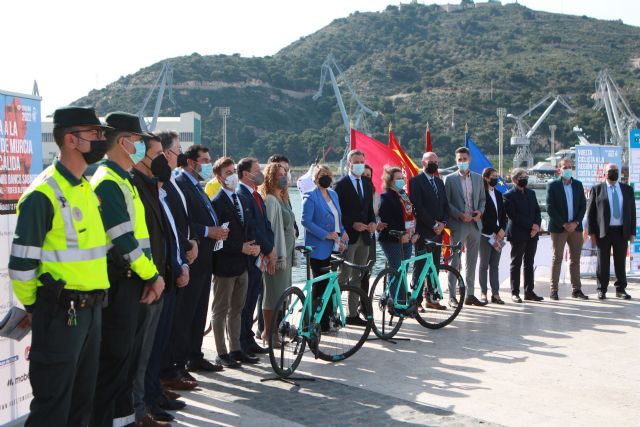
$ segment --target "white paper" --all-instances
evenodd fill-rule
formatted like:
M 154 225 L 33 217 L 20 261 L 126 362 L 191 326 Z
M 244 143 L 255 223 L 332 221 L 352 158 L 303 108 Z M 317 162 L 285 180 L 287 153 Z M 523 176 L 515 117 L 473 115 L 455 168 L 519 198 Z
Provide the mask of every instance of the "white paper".
M 224 241 L 220 240 L 217 240 L 216 242 L 213 250 L 214 252 L 222 249 L 224 244 Z M 229 228 L 229 222 L 226 222 L 221 225 L 221 228 L 225 229 L 225 230 Z

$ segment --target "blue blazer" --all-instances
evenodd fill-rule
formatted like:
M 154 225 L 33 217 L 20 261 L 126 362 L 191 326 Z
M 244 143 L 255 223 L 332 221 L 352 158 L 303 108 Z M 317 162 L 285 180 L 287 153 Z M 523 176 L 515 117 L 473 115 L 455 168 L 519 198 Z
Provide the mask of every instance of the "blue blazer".
M 335 231 L 335 219 L 331 210 L 318 188 L 303 195 L 302 210 L 302 218 L 301 222 L 305 230 L 305 245 L 314 247 L 315 248 L 311 254 L 311 258 L 324 260 L 330 257 L 333 248 L 334 242 L 326 239 L 327 234 Z M 337 193 L 330 189 L 327 189 L 332 201 L 338 212 L 339 216 L 340 233 L 344 234 L 345 230 L 341 220 L 341 212 Z

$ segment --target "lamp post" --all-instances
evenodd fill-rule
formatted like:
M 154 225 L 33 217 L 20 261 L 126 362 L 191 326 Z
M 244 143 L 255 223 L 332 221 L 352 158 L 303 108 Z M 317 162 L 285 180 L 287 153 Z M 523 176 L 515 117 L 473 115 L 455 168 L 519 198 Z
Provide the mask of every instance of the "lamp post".
M 504 118 L 506 114 L 506 108 L 500 106 L 497 110 L 497 114 L 499 121 L 499 149 L 498 172 L 499 176 L 503 177 L 503 151 L 504 141 L 503 137 L 504 123 Z
M 219 107 L 219 114 L 223 119 L 223 127 L 222 131 L 223 135 L 223 157 L 227 157 L 227 119 L 230 115 L 230 107 Z
M 555 155 L 555 132 L 558 126 L 554 125 L 550 125 L 549 127 L 551 134 L 551 151 L 550 149 L 552 162 L 558 163 L 554 160 Z M 553 164 L 554 168 L 557 165 Z

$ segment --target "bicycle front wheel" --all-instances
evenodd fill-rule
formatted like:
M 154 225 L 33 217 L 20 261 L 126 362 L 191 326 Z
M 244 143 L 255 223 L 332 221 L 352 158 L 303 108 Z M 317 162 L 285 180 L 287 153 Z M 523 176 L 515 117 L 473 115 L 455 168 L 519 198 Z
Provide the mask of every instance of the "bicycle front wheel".
M 440 286 L 448 290 L 449 277 L 454 281 L 455 288 L 459 295 L 459 302 L 456 308 L 448 306 L 444 309 L 427 308 L 425 313 L 416 312 L 416 319 L 423 327 L 431 329 L 439 329 L 451 323 L 457 317 L 463 306 L 465 297 L 466 290 L 463 279 L 458 270 L 448 265 L 440 264 L 438 267 L 438 279 Z M 447 300 L 446 296 L 442 302 Z
M 355 324 L 343 325 L 339 307 L 329 303 L 325 310 L 325 315 L 328 315 L 329 325 L 325 325 L 321 333 L 317 347 L 312 348 L 320 359 L 327 361 L 334 362 L 343 360 L 355 354 L 362 346 L 366 340 L 371 330 L 371 306 L 368 298 L 365 292 L 358 287 L 350 286 L 340 286 L 340 295 L 337 302 L 341 303 L 343 312 L 346 317 L 349 297 L 360 302 L 360 306 L 359 311 L 361 319 L 366 320 L 366 324 L 361 325 Z
M 268 342 L 269 357 L 271 365 L 274 371 L 279 377 L 284 378 L 288 377 L 293 374 L 300 362 L 304 352 L 306 344 L 306 339 L 300 333 L 299 326 L 303 324 L 301 321 L 304 314 L 302 309 L 304 305 L 305 297 L 304 293 L 298 288 L 294 287 L 289 287 L 282 295 L 275 306 L 269 328 L 271 332 Z
M 403 317 L 394 315 L 394 291 L 393 284 L 397 284 L 400 279 L 400 276 L 397 270 L 390 268 L 386 268 L 378 274 L 370 290 L 369 296 L 372 309 L 372 330 L 378 338 L 385 340 L 389 340 L 396 334 L 402 325 Z

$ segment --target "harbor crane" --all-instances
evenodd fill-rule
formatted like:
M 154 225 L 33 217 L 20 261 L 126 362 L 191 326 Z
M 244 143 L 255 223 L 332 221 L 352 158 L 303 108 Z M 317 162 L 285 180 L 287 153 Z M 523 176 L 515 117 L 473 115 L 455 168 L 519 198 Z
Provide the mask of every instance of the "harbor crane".
M 350 136 L 352 127 L 368 135 L 371 133 L 368 126 L 367 117 L 377 117 L 380 113 L 372 110 L 364 105 L 357 95 L 350 82 L 336 62 L 334 56 L 330 53 L 321 67 L 321 74 L 318 92 L 313 96 L 313 100 L 316 100 L 322 96 L 323 90 L 327 77 L 329 76 L 336 98 L 343 122 L 346 134 L 345 135 L 346 148 L 340 163 L 341 170 L 343 173 L 346 162 L 346 157 L 350 149 Z M 339 88 L 334 69 L 345 84 L 352 98 L 356 104 L 356 108 L 350 119 L 345 107 L 342 95 Z
M 165 91 L 167 89 L 169 101 L 175 106 L 172 89 L 173 83 L 173 67 L 167 60 L 162 64 L 162 68 L 149 92 L 145 98 L 142 106 L 137 113 L 143 126 L 143 130 L 154 131 L 156 126 Z M 153 112 L 149 121 L 146 120 L 144 112 L 156 88 L 158 88 L 158 92 Z
M 575 109 L 568 104 L 561 95 L 549 94 L 534 105 L 520 115 L 516 116 L 512 114 L 507 114 L 506 117 L 515 120 L 516 124 L 510 143 L 513 146 L 517 146 L 516 152 L 514 156 L 513 165 L 514 168 L 519 167 L 525 162 L 527 163 L 527 168 L 531 168 L 535 162 L 530 147 L 531 138 L 532 136 L 558 103 L 562 104 L 570 113 L 575 114 Z M 550 104 L 538 119 L 530 128 L 523 118 L 550 100 L 554 100 Z

